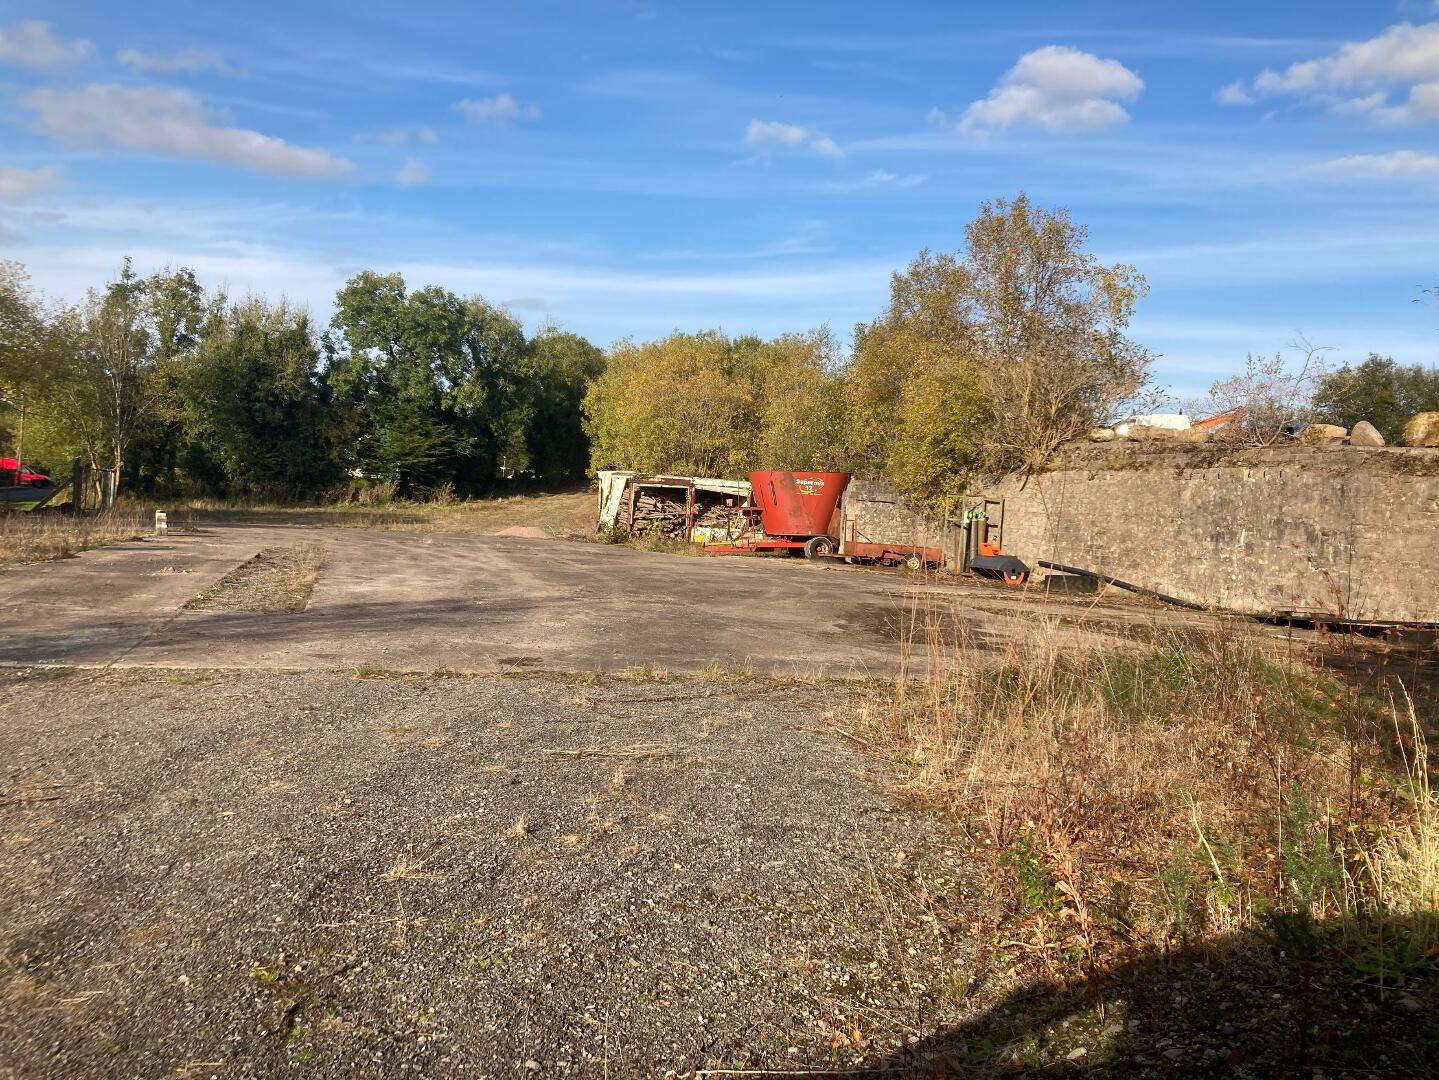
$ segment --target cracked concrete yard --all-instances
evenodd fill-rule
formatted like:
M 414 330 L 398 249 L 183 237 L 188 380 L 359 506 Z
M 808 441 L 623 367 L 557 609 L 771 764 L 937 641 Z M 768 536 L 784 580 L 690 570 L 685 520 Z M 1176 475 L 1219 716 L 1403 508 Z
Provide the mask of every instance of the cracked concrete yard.
M 1044 603 L 1022 609 L 988 586 L 950 592 L 899 576 L 738 559 L 693 559 L 579 543 L 268 527 L 213 527 L 200 534 L 127 544 L 0 574 L 0 1079 L 650 1075 L 709 1066 L 779 1069 L 847 1068 L 882 1059 L 955 1016 L 979 971 L 963 922 L 967 862 L 939 824 L 900 809 L 856 742 L 836 731 L 851 719 L 856 691 L 814 677 L 888 675 L 898 668 L 911 603 L 960 604 L 975 649 L 995 649 L 1029 631 Z
M 638 666 L 692 672 L 710 665 L 792 676 L 888 677 L 898 669 L 915 604 L 936 604 L 951 612 L 975 649 L 993 650 L 1034 633 L 1042 615 L 1073 616 L 1073 603 L 1016 600 L 995 584 L 937 587 L 920 578 L 793 560 L 679 557 L 617 546 L 485 536 L 212 524 L 200 532 L 123 544 L 0 572 L 0 624 L 12 630 L 0 637 L 0 663 L 327 670 L 372 667 L 406 671 L 615 670 Z M 302 610 L 291 613 L 244 601 L 221 586 L 242 563 L 285 549 L 310 551 L 324 565 Z M 1133 616 L 1133 605 L 1106 604 L 1069 632 L 1079 644 L 1105 639 L 1101 615 L 1120 622 Z M 201 610 L 184 606 L 199 594 L 218 589 L 227 600 Z

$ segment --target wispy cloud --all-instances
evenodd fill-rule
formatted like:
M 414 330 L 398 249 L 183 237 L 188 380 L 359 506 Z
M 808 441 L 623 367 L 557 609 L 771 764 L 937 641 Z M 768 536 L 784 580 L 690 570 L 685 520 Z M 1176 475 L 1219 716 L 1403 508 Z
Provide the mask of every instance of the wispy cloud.
M 1382 154 L 1363 154 L 1351 155 L 1324 162 L 1312 167 L 1309 171 L 1343 177 L 1370 178 L 1403 178 L 1439 175 L 1439 155 L 1405 149 Z
M 414 143 L 433 145 L 439 142 L 438 132 L 432 127 L 419 125 L 388 129 L 373 133 L 355 136 L 357 140 L 377 143 L 381 145 L 394 147 Z
M 431 168 L 422 161 L 414 157 L 408 157 L 395 175 L 395 182 L 400 186 L 405 187 L 416 186 L 427 182 L 431 176 Z
M 215 51 L 193 48 L 185 48 L 169 52 L 125 48 L 116 52 L 116 61 L 135 72 L 183 73 L 190 74 L 206 71 L 226 71 L 227 66 L 223 57 Z
M 471 121 L 501 127 L 518 120 L 537 120 L 541 115 L 540 106 L 530 103 L 522 103 L 506 91 L 492 97 L 475 99 L 464 99 L 455 103 L 454 109 Z
M 899 174 L 882 169 L 876 169 L 866 173 L 862 180 L 863 186 L 874 187 L 885 186 L 912 187 L 926 183 L 928 178 L 925 174 L 914 173 L 904 174 Z
M 65 39 L 57 36 L 52 23 L 36 20 L 25 20 L 0 28 L 0 62 L 46 72 L 54 71 L 82 63 L 88 59 L 94 50 L 90 41 L 82 39 Z
M 847 179 L 837 179 L 825 182 L 821 187 L 826 191 L 840 193 L 849 193 L 870 190 L 897 190 L 915 188 L 927 183 L 929 178 L 927 174 L 919 173 L 899 173 L 883 168 L 878 168 L 870 170 L 857 178 Z
M 60 184 L 62 178 L 61 171 L 55 167 L 48 167 L 30 170 L 14 167 L 0 167 L 0 200 L 20 201 Z
M 931 110 L 930 121 L 944 127 L 951 124 L 964 134 L 981 135 L 1016 127 L 1037 129 L 1058 134 L 1076 134 L 1098 131 L 1127 122 L 1130 115 L 1122 103 L 1134 100 L 1145 86 L 1141 77 L 1118 62 L 1065 46 L 1047 46 L 1022 56 L 985 98 L 971 103 L 955 122 L 939 109 Z
M 774 121 L 763 121 L 754 118 L 748 125 L 744 138 L 745 144 L 759 148 L 762 153 L 773 147 L 804 151 L 828 158 L 838 159 L 844 157 L 844 152 L 833 139 L 821 132 L 809 127 Z
M 337 178 L 353 170 L 354 163 L 321 149 L 298 147 L 276 137 L 218 123 L 199 99 L 185 91 L 105 85 L 89 85 L 73 89 L 41 89 L 28 94 L 22 102 L 37 114 L 37 129 L 68 146 L 158 153 L 181 158 L 199 159 L 285 177 L 317 179 Z
M 1218 91 L 1218 100 L 1226 105 L 1248 105 L 1267 98 L 1286 97 L 1322 107 L 1335 114 L 1364 117 L 1381 123 L 1398 124 L 1439 120 L 1439 23 L 1419 24 L 1399 23 L 1371 39 L 1346 43 L 1330 55 L 1296 63 L 1280 70 L 1268 69 L 1251 79 L 1228 84 Z

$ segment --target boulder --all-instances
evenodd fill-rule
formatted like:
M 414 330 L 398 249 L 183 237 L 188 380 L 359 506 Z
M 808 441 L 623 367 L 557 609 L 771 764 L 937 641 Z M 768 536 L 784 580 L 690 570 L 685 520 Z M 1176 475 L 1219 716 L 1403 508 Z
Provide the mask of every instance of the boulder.
M 1348 434 L 1345 428 L 1337 425 L 1325 424 L 1309 424 L 1298 434 L 1299 441 L 1305 445 L 1315 446 L 1322 445 L 1328 445 L 1344 439 Z
M 1136 423 L 1129 425 L 1123 436 L 1129 439 L 1139 441 L 1174 441 L 1176 436 L 1181 433 L 1176 429 Z
M 1126 437 L 1132 440 L 1143 441 L 1157 441 L 1187 443 L 1196 443 L 1208 441 L 1209 430 L 1197 428 L 1180 429 L 1138 424 L 1133 424 L 1128 429 Z
M 1371 447 L 1381 447 L 1386 445 L 1385 439 L 1377 429 L 1367 421 L 1361 420 L 1349 431 L 1349 445 Z
M 1116 437 L 1116 433 L 1113 428 L 1107 427 L 1098 427 L 1092 429 L 1088 432 L 1086 437 L 1089 441 L 1100 442 L 1113 441 Z
M 1405 427 L 1404 444 L 1411 447 L 1439 447 L 1439 412 L 1430 411 L 1417 414 L 1409 420 Z

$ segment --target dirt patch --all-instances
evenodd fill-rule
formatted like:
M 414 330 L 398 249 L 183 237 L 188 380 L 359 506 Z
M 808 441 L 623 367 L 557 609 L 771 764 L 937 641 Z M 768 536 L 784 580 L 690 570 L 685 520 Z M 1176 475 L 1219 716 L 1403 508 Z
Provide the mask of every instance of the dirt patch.
M 262 613 L 297 613 L 305 610 L 325 559 L 325 549 L 313 544 L 266 548 L 187 602 L 183 609 L 190 611 Z

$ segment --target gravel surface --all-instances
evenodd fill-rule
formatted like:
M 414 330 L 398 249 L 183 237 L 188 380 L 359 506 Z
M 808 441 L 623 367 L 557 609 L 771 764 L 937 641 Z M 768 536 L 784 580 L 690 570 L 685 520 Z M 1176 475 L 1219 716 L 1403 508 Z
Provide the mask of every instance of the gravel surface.
M 699 1067 L 833 1069 L 878 1060 L 947 1021 L 972 945 L 946 918 L 970 883 L 941 826 L 897 808 L 866 775 L 867 760 L 833 731 L 826 711 L 849 708 L 840 690 L 782 682 L 600 681 L 584 677 L 358 678 L 351 674 L 49 669 L 0 671 L 0 1078 L 660 1076 Z

